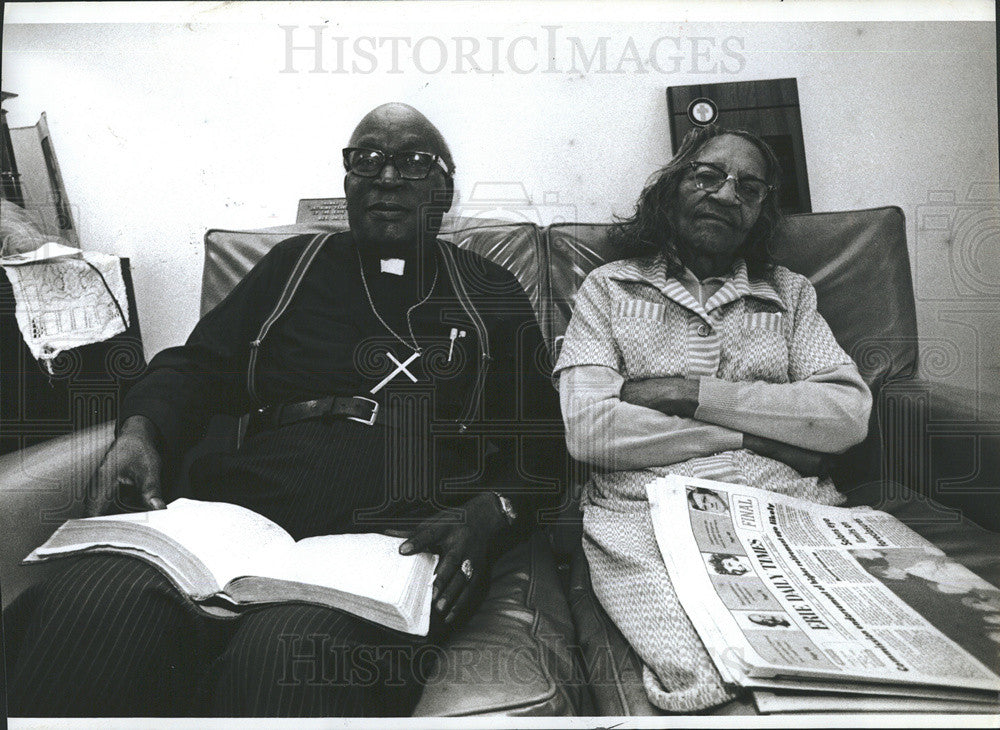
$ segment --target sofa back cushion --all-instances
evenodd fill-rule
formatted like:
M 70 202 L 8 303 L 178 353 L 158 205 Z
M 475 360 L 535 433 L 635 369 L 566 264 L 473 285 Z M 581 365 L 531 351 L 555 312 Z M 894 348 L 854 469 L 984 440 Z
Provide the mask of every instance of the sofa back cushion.
M 202 316 L 216 306 L 272 247 L 282 241 L 300 234 L 344 230 L 344 225 L 297 224 L 275 227 L 243 230 L 211 229 L 205 233 L 205 251 L 200 310 Z
M 544 317 L 541 300 L 547 268 L 540 258 L 544 254 L 543 238 L 538 228 L 530 223 L 508 223 L 485 219 L 453 218 L 448 220 L 440 238 L 473 251 L 502 266 L 515 275 L 528 295 L 541 321 Z M 202 316 L 219 303 L 264 255 L 279 242 L 300 234 L 345 230 L 344 224 L 296 224 L 268 228 L 243 230 L 211 229 L 205 234 L 205 254 L 200 311 Z
M 917 361 L 916 317 L 903 214 L 897 207 L 853 211 L 790 215 L 775 250 L 777 262 L 810 278 L 817 291 L 818 306 L 840 344 L 857 363 L 868 384 L 878 389 L 885 380 L 914 375 Z M 559 224 L 549 227 L 547 238 L 549 269 L 548 274 L 550 310 L 546 335 L 552 345 L 563 335 L 572 312 L 574 296 L 583 279 L 593 268 L 621 256 L 607 244 L 607 224 Z
M 854 358 L 869 384 L 878 389 L 885 380 L 914 375 L 917 359 L 916 317 L 903 214 L 896 206 L 856 211 L 791 215 L 775 249 L 778 262 L 810 278 L 817 290 L 819 311 L 825 316 L 841 346 Z M 593 268 L 620 257 L 606 242 L 608 224 L 559 223 L 542 230 L 529 223 L 507 223 L 482 219 L 451 219 L 440 236 L 504 266 L 518 278 L 534 306 L 551 351 L 566 330 L 578 286 Z M 205 235 L 206 251 L 201 306 L 202 314 L 213 308 L 271 247 L 284 239 L 303 233 L 342 230 L 342 226 L 304 224 L 243 231 L 212 229 Z
M 853 358 L 869 384 L 879 385 L 888 380 L 916 375 L 918 348 L 915 303 L 903 213 L 897 206 L 874 209 L 831 213 L 816 213 L 791 216 L 776 251 L 778 262 L 810 278 L 817 291 L 819 310 L 827 320 L 840 344 Z
M 542 298 L 543 291 L 547 288 L 547 268 L 544 257 L 544 237 L 541 230 L 532 223 L 511 223 L 480 219 L 465 218 L 448 220 L 440 238 L 472 251 L 497 264 L 501 265 L 516 277 L 528 296 L 541 323 L 545 321 L 545 313 Z

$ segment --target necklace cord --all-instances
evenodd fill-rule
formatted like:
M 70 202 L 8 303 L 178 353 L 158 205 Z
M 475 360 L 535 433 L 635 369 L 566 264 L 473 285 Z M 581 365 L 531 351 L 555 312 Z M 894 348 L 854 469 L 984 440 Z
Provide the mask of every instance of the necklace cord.
M 427 302 L 435 289 L 438 278 L 440 267 L 435 256 L 435 274 L 427 294 L 419 301 L 407 309 L 405 317 L 408 331 L 413 344 L 409 343 L 394 330 L 388 324 L 379 313 L 376 307 L 368 285 L 361 257 L 360 250 L 356 247 L 355 249 L 358 261 L 361 278 L 368 302 L 373 313 L 380 323 L 401 343 L 418 354 L 422 352 L 414 334 L 410 318 L 413 310 Z

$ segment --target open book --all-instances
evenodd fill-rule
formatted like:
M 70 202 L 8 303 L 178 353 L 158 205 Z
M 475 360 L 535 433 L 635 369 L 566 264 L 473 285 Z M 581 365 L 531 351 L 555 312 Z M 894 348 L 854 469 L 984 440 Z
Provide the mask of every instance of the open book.
M 268 603 L 307 602 L 336 608 L 406 633 L 424 635 L 428 634 L 433 576 L 438 556 L 426 553 L 404 556 L 397 551 L 404 539 L 378 534 L 346 534 L 306 538 L 297 542 L 279 526 L 251 510 L 228 503 L 178 499 L 163 510 L 69 520 L 23 561 L 27 564 L 80 553 L 109 552 L 139 557 L 155 565 L 182 591 L 209 613 L 233 616 L 241 607 Z

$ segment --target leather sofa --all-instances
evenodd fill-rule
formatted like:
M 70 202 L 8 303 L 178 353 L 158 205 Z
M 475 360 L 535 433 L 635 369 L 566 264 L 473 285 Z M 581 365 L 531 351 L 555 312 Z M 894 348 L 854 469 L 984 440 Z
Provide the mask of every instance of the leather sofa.
M 903 213 L 896 207 L 791 216 L 778 248 L 779 262 L 810 277 L 816 287 L 820 310 L 875 392 L 875 404 L 868 440 L 837 459 L 833 478 L 852 504 L 868 504 L 891 512 L 993 584 L 1000 584 L 1000 514 L 1000 428 L 1000 399 L 917 377 L 918 337 Z M 641 681 L 641 663 L 595 600 L 580 543 L 579 493 L 587 475 L 587 465 L 575 464 L 563 507 L 539 516 L 540 528 L 498 561 L 484 606 L 449 639 L 415 713 L 424 716 L 509 715 L 655 715 L 660 711 L 648 702 Z M 106 423 L 0 458 L 0 563 L 8 659 L 16 654 L 17 632 L 34 586 L 49 568 L 16 564 L 64 519 L 80 515 L 85 484 L 112 439 L 112 426 Z M 605 241 L 606 225 L 561 223 L 543 228 L 530 224 L 454 218 L 442 236 L 502 264 L 518 277 L 535 307 L 553 359 L 571 314 L 575 291 L 591 269 L 616 257 Z M 201 310 L 210 310 L 272 245 L 299 232 L 335 229 L 316 224 L 246 231 L 210 230 L 207 234 Z M 719 714 L 753 714 L 753 703 L 742 698 L 714 711 Z

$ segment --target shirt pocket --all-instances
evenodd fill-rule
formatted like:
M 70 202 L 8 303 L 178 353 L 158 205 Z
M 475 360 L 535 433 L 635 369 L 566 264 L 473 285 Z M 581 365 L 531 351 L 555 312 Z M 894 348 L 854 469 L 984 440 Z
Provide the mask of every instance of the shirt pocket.
M 782 312 L 747 312 L 742 314 L 735 342 L 730 354 L 733 370 L 733 380 L 761 380 L 767 382 L 788 382 L 788 342 L 785 332 L 785 318 Z
M 686 320 L 665 304 L 636 300 L 618 304 L 614 318 L 613 327 L 616 343 L 621 353 L 623 364 L 622 375 L 628 379 L 684 375 L 687 355 L 686 340 Z

